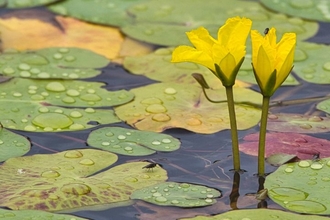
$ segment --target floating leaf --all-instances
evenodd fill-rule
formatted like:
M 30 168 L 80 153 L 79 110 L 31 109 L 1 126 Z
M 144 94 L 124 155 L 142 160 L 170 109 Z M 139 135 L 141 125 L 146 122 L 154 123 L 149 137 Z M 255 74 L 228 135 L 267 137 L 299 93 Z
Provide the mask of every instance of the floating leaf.
M 326 100 L 321 102 L 317 104 L 316 108 L 329 114 L 330 114 L 330 99 L 328 99 Z
M 82 218 L 71 215 L 59 214 L 51 213 L 42 211 L 34 210 L 20 210 L 16 211 L 10 210 L 0 209 L 0 216 L 2 220 L 17 220 L 34 219 L 38 219 L 57 220 L 87 220 L 86 218 Z
M 20 19 L 14 18 L 4 19 L 0 19 L 0 27 L 2 46 L 3 49 L 9 49 L 13 48 L 19 50 L 25 50 L 29 49 L 33 50 L 51 47 L 77 47 L 93 51 L 110 59 L 117 57 L 120 50 L 121 44 L 123 42 L 123 38 L 119 30 L 115 28 L 108 27 L 90 24 L 71 18 L 66 18 L 58 16 L 55 18 L 58 26 L 56 27 L 51 24 L 35 19 Z
M 156 132 L 139 131 L 131 129 L 127 129 L 118 127 L 105 127 L 92 131 L 89 136 L 87 140 L 88 144 L 93 147 L 98 148 L 109 151 L 115 153 L 125 155 L 136 156 L 149 155 L 157 152 L 158 151 L 168 152 L 177 150 L 180 146 L 180 141 L 176 139 L 169 135 L 154 133 Z
M 215 198 L 220 197 L 221 193 L 217 190 L 204 186 L 186 183 L 165 182 L 135 191 L 131 194 L 131 199 L 140 199 L 153 204 L 164 206 L 192 207 L 196 207 L 212 205 L 216 202 Z
M 227 102 L 214 104 L 208 101 L 203 94 L 200 87 L 192 85 L 184 86 L 184 84 L 166 83 L 158 83 L 130 90 L 136 95 L 133 102 L 114 108 L 117 116 L 139 130 L 146 130 L 159 132 L 171 128 L 184 128 L 199 133 L 214 133 L 218 131 L 230 128 Z M 238 129 L 242 130 L 247 129 L 257 124 L 260 118 L 260 110 L 247 105 L 236 105 L 237 122 Z M 248 101 L 256 103 L 260 103 L 261 99 L 260 94 L 244 88 L 237 88 L 235 91 L 235 101 L 239 102 Z M 219 96 L 214 99 L 222 100 L 226 100 L 225 88 L 213 91 Z
M 9 8 L 24 8 L 40 6 L 56 2 L 61 0 L 7 0 L 7 2 L 6 6 Z
M 180 218 L 180 220 L 219 220 L 233 219 L 234 220 L 238 219 L 243 220 L 265 220 L 276 219 L 287 220 L 291 219 L 308 220 L 326 220 L 329 218 L 313 215 L 301 215 L 293 213 L 281 211 L 282 210 L 261 209 L 262 208 L 258 209 L 235 210 L 212 216 L 198 216 L 191 218 Z
M 296 114 L 286 114 L 282 113 L 284 114 L 274 114 L 269 116 L 268 119 L 267 129 L 273 131 L 285 132 L 304 133 L 316 133 L 329 132 L 330 130 L 330 123 L 329 125 L 330 120 L 329 118 L 317 116 L 312 116 Z
M 273 173 L 267 176 L 264 186 L 268 189 L 268 194 L 271 199 L 283 207 L 289 210 L 301 213 L 329 215 L 330 213 L 330 203 L 328 193 L 330 189 L 330 179 L 329 175 L 330 169 L 330 158 L 325 158 L 323 159 L 314 161 L 308 160 L 304 160 L 299 162 L 286 164 L 281 166 Z
M 108 91 L 99 87 L 106 85 L 103 83 L 92 82 L 61 80 L 36 80 L 15 78 L 0 85 L 4 92 L 0 93 L 0 100 L 40 102 L 53 105 L 76 107 L 95 107 L 119 105 L 130 101 L 134 98 L 134 94 L 125 90 Z
M 312 159 L 314 155 L 319 154 L 322 158 L 326 157 L 330 157 L 330 140 L 322 139 L 306 135 L 295 133 L 266 133 L 266 158 L 274 154 L 281 153 L 296 155 L 301 159 Z M 245 153 L 250 155 L 257 156 L 258 154 L 258 148 L 259 136 L 258 132 L 253 134 L 250 134 L 244 137 L 244 142 L 240 144 L 240 150 Z
M 297 156 L 292 154 L 280 153 L 275 153 L 277 154 L 273 154 L 266 158 L 266 162 L 272 165 L 273 166 L 279 166 L 294 160 L 297 159 Z
M 130 0 L 126 1 L 120 0 L 98 0 L 96 5 L 95 0 L 83 0 L 85 1 L 77 0 L 69 0 L 65 1 L 61 1 L 55 4 L 51 5 L 47 8 L 54 12 L 63 15 L 73 17 L 90 22 L 108 25 L 117 26 L 122 26 L 127 24 L 131 22 L 131 18 L 126 11 L 128 7 L 137 3 L 143 2 L 146 0 Z
M 30 149 L 30 142 L 24 137 L 20 135 L 14 133 L 6 129 L 2 128 L 1 127 L 0 134 L 0 162 L 2 162 L 10 158 L 15 157 L 21 156 L 28 152 Z
M 133 162 L 120 165 L 95 175 L 92 175 L 112 164 L 117 160 L 117 156 L 109 152 L 91 149 L 82 149 L 80 150 L 72 150 L 54 154 L 42 155 L 36 155 L 9 159 L 4 164 L 0 166 L 0 173 L 2 180 L 0 184 L 0 205 L 8 207 L 15 210 L 20 209 L 28 209 L 54 211 L 65 210 L 76 208 L 89 206 L 128 201 L 130 195 L 133 191 L 167 180 L 166 170 L 159 168 L 153 172 L 147 172 L 141 168 L 149 163 L 143 162 Z
M 103 124 L 120 122 L 112 110 L 105 110 L 89 108 L 83 109 L 68 109 L 60 107 L 50 106 L 44 106 L 37 103 L 26 102 L 22 101 L 18 102 L 12 101 L 0 101 L 0 121 L 4 127 L 12 129 L 29 131 L 40 132 L 47 132 L 70 131 L 80 130 L 90 128 L 95 126 L 98 124 Z M 91 124 L 88 122 L 95 122 Z
M 101 70 L 95 70 L 92 68 L 100 68 L 104 67 L 110 63 L 108 59 L 91 51 L 77 48 L 48 48 L 34 51 L 25 51 L 21 52 L 10 50 L 0 54 L 0 72 L 4 75 L 13 77 L 36 78 L 42 78 L 40 79 L 50 78 L 69 79 L 88 78 L 101 74 Z
M 158 1 L 146 1 L 132 6 L 128 9 L 128 13 L 134 18 L 134 24 L 124 26 L 122 29 L 125 34 L 139 40 L 156 44 L 169 46 L 187 44 L 189 43 L 185 34 L 185 32 L 195 29 L 202 26 L 209 30 L 212 35 L 216 36 L 219 27 L 230 17 L 238 16 L 250 18 L 253 22 L 253 29 L 263 30 L 267 27 L 276 27 L 279 36 L 286 32 L 296 32 L 299 39 L 305 39 L 315 35 L 318 29 L 318 24 L 315 22 L 305 21 L 299 18 L 288 18 L 287 16 L 265 10 L 259 3 L 248 1 L 234 1 L 222 0 L 209 0 L 207 4 L 199 0 L 182 0 L 178 2 L 177 0 L 160 0 Z
M 291 16 L 294 16 L 303 18 L 308 20 L 312 20 L 329 22 L 330 20 L 330 14 L 328 10 L 330 6 L 330 2 L 327 1 L 311 0 L 306 1 L 302 0 L 293 0 L 289 1 L 285 0 L 261 0 L 261 3 L 272 10 L 275 11 L 282 13 L 285 13 Z

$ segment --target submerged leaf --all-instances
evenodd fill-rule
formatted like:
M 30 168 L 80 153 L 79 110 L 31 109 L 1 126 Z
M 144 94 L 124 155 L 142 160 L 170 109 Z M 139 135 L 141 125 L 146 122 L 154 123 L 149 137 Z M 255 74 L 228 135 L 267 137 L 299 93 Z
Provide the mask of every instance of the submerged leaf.
M 30 149 L 30 142 L 24 137 L 18 134 L 16 134 L 4 128 L 0 128 L 0 162 L 2 162 L 10 158 L 15 157 L 21 156 L 28 152 Z
M 288 210 L 301 213 L 328 215 L 330 214 L 330 205 L 328 193 L 330 189 L 330 179 L 329 175 L 330 169 L 330 158 L 324 158 L 324 159 L 312 161 L 313 160 L 303 160 L 299 162 L 286 164 L 281 166 L 273 173 L 267 176 L 264 187 L 268 189 L 268 195 L 272 200 Z
M 127 129 L 118 127 L 105 127 L 92 131 L 89 136 L 87 140 L 88 145 L 115 153 L 124 155 L 135 156 L 148 155 L 158 152 L 156 151 L 168 152 L 177 150 L 180 146 L 180 141 L 174 138 L 169 135 L 154 133 L 156 132 L 139 131 L 131 129 Z
M 123 164 L 112 168 L 95 175 L 92 175 L 101 170 L 114 163 L 117 159 L 117 155 L 108 152 L 90 149 L 82 149 L 80 150 L 72 150 L 54 154 L 42 155 L 36 155 L 9 159 L 4 164 L 0 166 L 0 174 L 2 178 L 0 185 L 0 206 L 5 206 L 15 210 L 20 209 L 28 209 L 54 211 L 65 210 L 82 207 L 86 210 L 87 206 L 91 206 L 128 201 L 132 192 L 139 189 L 165 181 L 167 177 L 166 171 L 160 168 L 151 172 L 147 172 L 141 168 L 149 163 L 145 162 L 135 162 Z
M 192 85 L 186 86 L 185 84 L 165 83 L 158 83 L 131 90 L 136 96 L 133 102 L 114 108 L 119 118 L 126 121 L 127 123 L 140 130 L 156 131 L 157 132 L 172 128 L 182 128 L 199 133 L 204 133 L 208 134 L 230 128 L 228 110 L 226 102 L 220 103 L 212 103 L 207 100 L 202 92 L 200 87 Z M 236 105 L 237 120 L 238 129 L 242 130 L 247 129 L 257 124 L 260 118 L 260 110 L 248 105 Z M 237 88 L 235 91 L 235 101 L 240 102 L 248 101 L 259 104 L 261 100 L 260 94 L 244 88 Z M 214 99 L 226 101 L 225 88 L 213 91 Z
M 186 183 L 165 182 L 135 191 L 131 196 L 131 199 L 140 199 L 153 204 L 164 206 L 192 207 L 196 207 L 212 205 L 216 202 L 215 198 L 220 197 L 221 193 L 217 190 L 204 186 Z

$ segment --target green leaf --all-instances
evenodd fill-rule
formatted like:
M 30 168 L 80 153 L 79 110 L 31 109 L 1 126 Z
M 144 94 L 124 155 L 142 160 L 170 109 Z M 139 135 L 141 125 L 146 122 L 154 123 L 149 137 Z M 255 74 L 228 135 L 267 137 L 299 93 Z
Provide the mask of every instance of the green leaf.
M 59 214 L 51 213 L 42 211 L 32 210 L 20 210 L 16 211 L 10 210 L 0 209 L 0 216 L 2 220 L 19 220 L 32 219 L 36 219 L 59 220 L 57 219 L 66 220 L 87 220 L 86 218 L 82 218 L 71 215 Z
M 217 190 L 204 186 L 186 183 L 165 182 L 135 191 L 131 194 L 131 199 L 140 199 L 145 201 L 151 203 L 162 206 L 167 206 L 190 207 L 198 207 L 211 205 L 217 202 L 216 201 L 215 198 L 220 197 L 221 193 Z
M 124 155 L 135 156 L 149 155 L 158 152 L 156 151 L 168 152 L 177 150 L 180 146 L 180 141 L 174 138 L 169 135 L 156 133 L 155 132 L 139 131 L 131 129 L 127 129 L 118 127 L 104 127 L 91 132 L 87 140 L 88 145 L 115 153 Z
M 301 215 L 293 213 L 281 211 L 282 210 L 261 209 L 262 208 L 258 209 L 236 210 L 234 210 L 213 216 L 198 216 L 191 218 L 180 218 L 180 220 L 224 220 L 228 219 L 239 220 L 265 220 L 276 219 L 287 220 L 291 219 L 308 220 L 326 220 L 329 218 L 313 215 Z
M 7 0 L 7 7 L 10 8 L 24 8 L 40 6 L 56 2 L 61 0 Z
M 100 74 L 101 70 L 96 70 L 93 68 L 102 68 L 109 64 L 109 60 L 105 57 L 85 49 L 75 48 L 48 48 L 32 51 L 25 51 L 19 52 L 14 50 L 6 51 L 0 55 L 0 72 L 5 75 L 9 76 L 29 78 L 38 78 L 43 79 L 47 78 L 68 79 L 89 78 Z
M 92 109 L 94 108 L 78 109 L 72 108 L 70 109 L 52 106 L 44 106 L 37 103 L 26 102 L 22 101 L 18 102 L 14 101 L 0 101 L 0 121 L 4 127 L 19 130 L 39 132 L 48 132 L 71 131 L 86 129 L 97 125 L 88 123 L 91 121 L 100 124 L 116 123 L 120 121 L 114 114 L 112 110 Z
M 158 132 L 172 128 L 182 128 L 199 133 L 203 133 L 207 134 L 214 133 L 218 131 L 230 128 L 227 103 L 211 103 L 205 97 L 200 87 L 192 85 L 186 86 L 182 86 L 185 84 L 169 83 L 158 83 L 130 90 L 136 95 L 133 102 L 114 108 L 117 116 L 132 126 L 140 130 L 154 131 Z M 254 126 L 260 121 L 260 110 L 247 105 L 235 105 L 236 111 L 238 129 L 243 130 Z M 242 102 L 247 101 L 259 104 L 261 103 L 261 95 L 251 90 L 240 88 L 235 88 L 234 96 L 235 102 Z M 225 89 L 222 87 L 221 89 L 209 91 L 209 96 L 214 100 L 226 100 L 226 96 Z
M 121 202 L 129 201 L 131 193 L 136 190 L 165 181 L 167 177 L 166 171 L 159 167 L 152 172 L 149 172 L 142 168 L 148 164 L 147 162 L 135 162 L 123 164 L 97 174 L 96 173 L 117 161 L 117 156 L 109 152 L 91 149 L 79 149 L 66 151 L 54 154 L 46 154 L 12 158 L 8 160 L 0 166 L 0 174 L 1 178 L 0 187 L 0 206 L 4 206 L 14 210 L 21 209 L 27 209 L 53 211 L 67 210 L 81 208 L 88 209 L 88 206 L 92 206 L 110 204 Z
M 106 89 L 100 88 L 105 85 L 105 83 L 64 80 L 38 80 L 14 78 L 5 82 L 0 85 L 4 92 L 0 93 L 0 101 L 17 101 L 19 102 L 24 101 L 39 102 L 55 105 L 73 107 L 98 107 L 119 105 L 131 101 L 135 95 L 125 90 L 107 91 Z
M 4 128 L 3 127 L 0 131 L 0 162 L 4 161 L 10 158 L 15 157 L 21 156 L 27 153 L 30 149 L 30 142 L 24 137 L 18 134 L 16 134 Z
M 286 164 L 281 166 L 273 173 L 266 177 L 265 186 L 268 190 L 268 194 L 271 199 L 283 207 L 289 210 L 301 213 L 328 215 L 330 214 L 330 203 L 328 193 L 330 189 L 330 179 L 329 175 L 330 169 L 330 158 L 325 158 L 320 160 L 303 160 L 299 162 Z

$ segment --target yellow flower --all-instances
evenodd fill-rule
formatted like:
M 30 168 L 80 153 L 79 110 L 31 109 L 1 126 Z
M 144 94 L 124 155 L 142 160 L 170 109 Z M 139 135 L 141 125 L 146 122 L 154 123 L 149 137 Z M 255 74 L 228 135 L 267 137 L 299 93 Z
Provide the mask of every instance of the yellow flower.
M 252 49 L 252 63 L 256 79 L 263 95 L 268 97 L 272 96 L 279 86 L 283 83 L 290 73 L 293 67 L 294 53 L 296 42 L 296 33 L 285 33 L 279 43 L 276 43 L 276 32 L 275 28 L 271 28 L 265 36 L 262 36 L 258 31 L 254 30 L 251 31 Z
M 179 46 L 173 51 L 172 58 L 172 62 L 191 62 L 203 65 L 211 70 L 222 82 L 224 86 L 230 86 L 234 85 L 237 73 L 244 59 L 245 53 L 245 42 L 251 28 L 252 22 L 250 19 L 237 17 L 233 17 L 228 19 L 224 25 L 218 30 L 218 38 L 214 39 L 204 27 L 199 28 L 186 33 L 190 41 L 194 47 L 186 46 Z

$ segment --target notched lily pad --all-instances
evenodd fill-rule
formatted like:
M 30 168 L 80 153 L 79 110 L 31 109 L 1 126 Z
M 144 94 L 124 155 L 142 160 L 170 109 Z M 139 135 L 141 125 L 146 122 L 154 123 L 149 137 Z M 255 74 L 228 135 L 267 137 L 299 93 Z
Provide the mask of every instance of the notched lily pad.
M 230 128 L 227 102 L 213 104 L 207 100 L 203 94 L 200 87 L 192 85 L 184 87 L 183 84 L 169 83 L 158 83 L 130 90 L 136 95 L 133 102 L 114 108 L 117 116 L 139 130 L 145 130 L 158 132 L 172 128 L 182 128 L 199 133 L 214 133 L 218 131 Z M 237 122 L 238 129 L 242 130 L 247 129 L 257 124 L 260 119 L 260 110 L 247 105 L 236 105 Z M 240 88 L 235 88 L 235 101 L 240 102 L 247 101 L 259 104 L 261 100 L 260 94 L 248 89 Z M 219 100 L 226 100 L 225 89 L 213 90 L 212 98 Z
M 48 48 L 34 51 L 23 51 L 21 52 L 13 50 L 8 50 L 1 54 L 0 55 L 0 73 L 7 76 L 41 79 L 53 78 L 56 79 L 68 79 L 89 78 L 100 74 L 101 70 L 95 70 L 95 68 L 102 68 L 109 64 L 109 60 L 105 57 L 88 50 L 77 48 Z
M 69 109 L 52 106 L 44 106 L 37 103 L 26 102 L 22 101 L 18 102 L 12 101 L 0 101 L 0 121 L 4 127 L 12 129 L 37 132 L 49 132 L 70 131 L 81 130 L 93 127 L 99 124 L 115 123 L 120 121 L 114 114 L 113 110 L 92 109 L 94 108 L 78 109 L 73 108 Z M 90 124 L 89 122 L 95 122 Z
M 27 153 L 30 149 L 30 142 L 24 137 L 18 134 L 16 134 L 4 128 L 0 128 L 0 162 L 2 162 L 10 158 L 15 157 L 21 156 Z
M 40 6 L 49 4 L 54 3 L 61 0 L 7 0 L 7 2 L 6 6 L 9 8 L 26 8 Z
M 139 199 L 151 203 L 158 205 L 165 206 L 191 207 L 198 207 L 211 205 L 217 202 L 216 201 L 215 198 L 221 197 L 221 193 L 217 190 L 204 186 L 187 183 L 165 182 L 135 191 L 131 196 L 131 199 Z
M 273 131 L 285 132 L 302 133 L 318 133 L 329 132 L 330 130 L 330 119 L 325 117 L 316 116 L 312 116 L 296 114 L 286 114 L 282 113 L 284 114 L 273 114 L 268 116 L 268 120 L 267 129 Z
M 35 210 L 17 210 L 19 211 L 10 210 L 0 209 L 0 216 L 2 220 L 17 220 L 34 219 L 38 219 L 57 220 L 87 220 L 86 218 L 82 218 L 71 215 L 62 214 L 58 214 L 41 211 Z
M 325 215 L 330 215 L 330 203 L 328 193 L 330 189 L 330 179 L 329 175 L 330 169 L 330 158 L 325 158 L 320 160 L 305 160 L 298 162 L 286 164 L 281 166 L 273 173 L 267 176 L 264 186 L 268 189 L 268 194 L 271 199 L 286 209 L 296 212 L 303 213 Z
M 139 131 L 131 129 L 127 129 L 118 127 L 105 127 L 92 131 L 89 136 L 87 140 L 88 145 L 115 153 L 124 155 L 137 156 L 148 155 L 158 152 L 156 151 L 168 152 L 177 150 L 180 146 L 180 141 L 176 139 L 169 135 L 156 133 L 155 132 Z
M 0 206 L 5 206 L 14 210 L 21 209 L 27 209 L 53 211 L 67 210 L 82 207 L 86 210 L 90 206 L 102 205 L 121 202 L 129 201 L 131 193 L 136 190 L 165 181 L 167 177 L 166 171 L 159 167 L 152 172 L 146 172 L 141 168 L 148 164 L 147 162 L 135 162 L 119 165 L 110 169 L 94 175 L 93 174 L 107 167 L 112 164 L 117 160 L 117 156 L 112 153 L 104 151 L 91 149 L 79 149 L 66 151 L 54 154 L 47 154 L 13 158 L 10 159 L 0 166 L 0 175 L 2 179 L 0 183 Z
M 79 81 L 63 80 L 36 80 L 15 78 L 11 80 L 0 84 L 3 92 L 0 93 L 0 100 L 19 101 L 26 101 L 37 102 L 49 105 L 53 105 L 73 107 L 99 107 L 106 106 L 106 107 L 123 104 L 129 102 L 134 98 L 134 94 L 125 90 L 107 91 L 106 89 L 100 88 L 105 85 L 104 83 Z
M 245 210 L 234 210 L 220 214 L 212 216 L 198 216 L 191 218 L 180 218 L 180 220 L 223 220 L 230 219 L 237 220 L 235 219 L 245 220 L 243 219 L 250 220 L 268 220 L 276 218 L 279 219 L 286 220 L 290 219 L 309 220 L 327 220 L 328 218 L 320 216 L 312 215 L 302 215 L 283 211 L 279 210 L 263 209 L 247 209 Z

